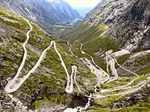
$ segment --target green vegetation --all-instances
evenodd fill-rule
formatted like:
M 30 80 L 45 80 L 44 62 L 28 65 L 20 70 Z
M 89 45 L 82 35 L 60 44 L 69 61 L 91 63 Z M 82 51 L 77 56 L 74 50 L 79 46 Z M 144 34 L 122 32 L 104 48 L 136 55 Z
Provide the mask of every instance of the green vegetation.
M 24 102 L 28 101 L 28 103 L 32 102 L 31 100 L 34 95 L 37 95 L 35 101 L 34 103 L 33 101 L 33 107 L 38 108 L 41 104 L 42 101 L 46 99 L 47 104 L 48 103 L 55 104 L 64 104 L 67 99 L 65 92 L 66 76 L 65 72 L 61 65 L 61 63 L 58 56 L 54 50 L 53 48 L 49 50 L 48 50 L 47 54 L 45 58 L 42 62 L 40 66 L 35 73 L 32 74 L 17 92 L 14 92 L 14 96 L 16 96 Z M 8 39 L 8 42 L 4 43 L 7 45 L 6 46 L 0 47 L 0 56 L 4 58 L 3 62 L 0 66 L 0 74 L 5 74 L 5 76 L 9 77 L 13 77 L 15 74 L 21 62 L 22 57 L 23 55 L 23 51 L 22 44 L 26 39 L 26 33 L 29 29 L 29 27 L 22 17 L 17 17 L 16 15 L 12 16 L 9 17 L 9 12 L 5 14 L 5 12 L 0 13 L 0 14 L 6 18 L 7 19 L 5 20 L 10 19 L 10 21 L 6 21 L 2 19 L 0 19 L 0 24 L 4 26 L 5 26 L 7 32 L 4 36 Z M 20 75 L 24 75 L 34 66 L 43 50 L 49 46 L 51 41 L 51 40 L 55 40 L 52 37 L 45 33 L 36 25 L 32 23 L 33 27 L 33 31 L 30 33 L 30 37 L 29 41 L 27 45 L 28 55 L 26 62 L 21 74 Z M 85 91 L 89 90 L 96 84 L 94 83 L 91 85 L 89 82 L 95 82 L 95 75 L 90 73 L 90 71 L 84 66 L 86 65 L 82 65 L 78 58 L 76 58 L 70 54 L 68 46 L 62 41 L 57 41 L 56 39 L 57 44 L 56 45 L 64 60 L 68 69 L 69 73 L 71 73 L 71 66 L 74 64 L 78 66 L 78 70 L 80 74 L 77 74 L 77 80 L 81 88 Z M 43 94 L 38 93 L 39 91 L 43 91 L 42 87 L 41 87 L 43 84 L 46 89 Z M 87 82 L 89 83 L 88 88 L 84 88 L 87 86 Z M 77 87 L 75 91 L 77 92 Z M 23 27 L 20 25 L 24 25 Z M 53 93 L 52 95 L 50 94 Z
M 150 104 L 145 102 L 139 102 L 139 103 L 133 106 L 132 106 L 125 108 L 123 108 L 112 112 L 149 112 L 150 110 Z
M 38 109 L 44 105 L 48 105 L 49 102 L 47 98 L 42 99 L 44 100 L 39 100 L 35 101 L 33 105 L 34 105 L 35 108 Z
M 97 107 L 93 107 L 90 111 L 89 109 L 89 112 L 111 112 L 111 109 L 107 108 L 105 108 L 101 107 L 101 109 L 98 105 Z
M 72 42 L 76 41 L 74 40 L 79 40 L 79 41 L 84 43 L 85 42 L 90 41 L 88 40 L 94 39 L 100 36 L 100 34 L 101 34 L 107 30 L 108 30 L 109 26 L 108 26 L 104 24 L 97 25 L 95 26 L 89 25 L 85 23 L 81 23 L 81 24 L 72 29 L 71 31 L 66 34 L 65 34 L 64 38 L 66 38 L 70 40 Z
M 34 26 L 32 33 L 30 35 L 29 44 L 33 46 L 35 48 L 42 51 L 50 45 L 50 40 L 51 42 L 52 38 L 45 34 L 40 30 L 40 27 L 39 30 L 36 26 L 32 25 Z
M 0 49 L 0 56 L 2 60 L 2 63 L 0 65 L 0 74 L 8 77 L 9 75 L 13 75 L 15 73 L 19 63 L 21 59 L 22 51 L 21 46 L 17 41 L 13 40 L 9 41 L 7 44 L 7 46 L 1 46 Z
M 90 26 L 86 24 L 82 23 L 78 28 L 74 29 L 72 33 L 68 35 L 71 39 L 73 53 L 77 56 L 72 56 L 70 52 L 69 53 L 69 48 L 66 42 L 58 40 L 56 40 L 58 50 L 61 54 L 68 69 L 69 73 L 71 73 L 71 66 L 74 65 L 78 66 L 77 81 L 81 89 L 87 93 L 92 90 L 95 85 L 96 76 L 90 72 L 90 71 L 82 62 L 81 64 L 80 58 L 85 57 L 91 60 L 90 56 L 92 56 L 97 64 L 105 70 L 106 70 L 106 64 L 103 56 L 99 55 L 106 51 L 111 49 L 115 51 L 118 50 L 119 46 L 118 42 L 111 37 L 105 35 L 99 36 L 109 28 L 109 26 L 102 24 L 95 26 Z M 68 96 L 65 93 L 66 75 L 58 56 L 52 47 L 47 53 L 46 57 L 38 68 L 35 73 L 33 73 L 18 91 L 13 94 L 25 102 L 26 102 L 26 98 L 30 99 L 29 103 L 30 105 L 33 96 L 35 96 L 35 102 L 31 105 L 37 109 L 42 106 L 43 102 L 48 105 L 51 104 L 57 105 L 58 104 L 66 104 L 66 100 L 69 100 Z M 4 35 L 1 40 L 6 40 L 2 43 L 5 45 L 0 46 L 0 55 L 1 59 L 0 68 L 0 75 L 6 76 L 6 78 L 11 77 L 15 74 L 20 64 L 23 55 L 23 51 L 22 44 L 26 39 L 26 32 L 28 31 L 29 27 L 22 17 L 18 17 L 17 15 L 11 15 L 6 10 L 6 14 L 4 9 L 0 10 L 0 16 L 6 18 L 0 18 L 0 24 L 6 29 Z M 24 75 L 34 66 L 43 50 L 49 46 L 51 41 L 55 39 L 54 38 L 45 33 L 36 25 L 32 23 L 33 27 L 33 31 L 30 33 L 30 37 L 29 41 L 27 45 L 28 55 L 25 65 L 21 75 Z M 112 96 L 105 99 L 96 100 L 95 103 L 100 106 L 93 106 L 89 112 L 145 112 L 149 112 L 149 104 L 147 103 L 140 102 L 136 105 L 118 110 L 111 110 L 110 107 L 114 102 L 123 98 L 120 96 Z M 133 80 L 136 77 L 132 75 L 132 76 L 128 77 L 122 76 L 119 80 L 106 84 L 102 85 L 102 88 L 106 89 L 118 86 L 124 85 Z M 143 57 L 136 61 L 136 65 L 140 65 L 144 66 L 144 65 L 149 63 L 150 57 L 149 55 Z M 139 75 L 140 74 L 145 74 L 150 72 L 150 66 L 142 68 L 144 69 L 138 71 Z M 146 75 L 142 75 L 131 85 L 133 86 L 137 84 L 142 80 L 146 80 L 147 76 Z M 118 61 L 121 65 L 129 58 L 129 54 L 119 58 Z M 88 54 L 81 54 L 80 47 L 83 42 L 83 46 L 82 50 Z M 75 88 L 75 94 L 78 93 L 77 88 Z M 22 99 L 22 95 L 27 96 L 23 98 Z
M 92 41 L 88 41 L 87 44 L 86 42 L 84 48 L 89 54 L 97 52 L 100 50 L 101 51 L 106 51 L 112 49 L 113 49 L 115 52 L 117 48 L 118 50 L 118 46 L 117 42 L 115 42 L 112 38 L 104 37 L 101 37 L 94 39 Z
M 137 60 L 136 63 L 144 66 L 145 64 L 149 63 L 150 59 L 150 54 L 147 55 L 142 57 Z
M 105 98 L 101 100 L 100 98 L 100 100 L 96 100 L 96 104 L 98 104 L 102 106 L 103 107 L 110 107 L 114 101 L 116 101 L 122 98 L 122 96 L 111 96 L 106 98 Z
M 6 24 L 7 25 L 9 25 L 11 27 L 18 28 L 16 29 L 22 30 L 26 30 L 27 27 L 28 29 L 28 26 L 24 20 L 23 21 L 22 17 L 20 17 L 17 15 L 1 7 L 0 8 L 0 21 Z
M 122 77 L 116 81 L 111 82 L 103 85 L 102 86 L 104 89 L 113 88 L 113 87 L 122 86 L 127 84 L 135 78 L 136 77 Z
M 122 56 L 117 59 L 119 60 L 117 60 L 120 65 L 124 63 L 129 57 L 131 55 L 128 54 L 123 56 Z
M 106 108 L 100 107 L 102 108 L 98 107 L 92 108 L 93 109 L 88 112 L 149 112 L 150 110 L 149 106 L 150 107 L 149 103 L 143 102 L 139 102 L 139 103 L 133 106 L 125 107 L 121 109 L 116 109 Z
M 137 72 L 140 74 L 145 74 L 150 73 L 150 66 L 149 66 L 147 67 L 146 67 L 142 69 L 139 71 Z
M 97 26 L 101 32 L 104 32 L 108 30 L 109 28 L 109 26 L 105 24 L 100 24 Z

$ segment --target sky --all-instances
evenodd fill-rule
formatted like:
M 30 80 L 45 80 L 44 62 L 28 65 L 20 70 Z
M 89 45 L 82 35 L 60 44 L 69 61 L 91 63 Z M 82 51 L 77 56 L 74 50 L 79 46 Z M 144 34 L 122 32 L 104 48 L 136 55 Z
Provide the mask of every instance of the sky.
M 93 7 L 97 5 L 98 4 L 100 0 L 64 0 L 66 1 L 73 7 Z
M 80 15 L 84 15 L 85 14 L 95 7 L 101 0 L 64 0 L 67 2 L 75 9 L 80 13 L 82 14 Z

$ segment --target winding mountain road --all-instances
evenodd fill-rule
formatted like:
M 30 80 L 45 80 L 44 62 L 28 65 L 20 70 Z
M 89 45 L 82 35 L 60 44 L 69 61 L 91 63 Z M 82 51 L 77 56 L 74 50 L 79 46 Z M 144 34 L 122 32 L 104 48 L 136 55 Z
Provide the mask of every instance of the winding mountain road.
M 19 75 L 21 73 L 16 74 L 16 75 L 13 79 L 9 80 L 6 86 L 5 87 L 5 92 L 10 93 L 17 91 L 22 85 L 29 77 L 32 73 L 34 73 L 36 69 L 40 66 L 40 64 L 45 57 L 46 54 L 49 49 L 53 46 L 55 51 L 56 51 L 57 55 L 58 55 L 61 62 L 61 64 L 65 71 L 67 75 L 67 83 L 65 91 L 69 94 L 72 94 L 74 89 L 73 84 L 74 86 L 74 79 L 76 79 L 77 66 L 76 68 L 76 66 L 72 66 L 72 69 L 71 78 L 68 72 L 67 68 L 62 58 L 62 57 L 57 48 L 56 45 L 55 41 L 51 41 L 50 45 L 43 51 L 39 59 L 32 69 L 24 76 L 20 78 Z M 24 63 L 26 62 L 23 60 L 21 64 L 21 67 L 18 68 L 21 68 L 22 68 Z M 75 81 L 77 86 L 79 90 L 80 90 L 78 85 L 77 84 L 77 82 Z M 26 56 L 25 54 L 24 58 L 25 60 L 27 55 Z M 19 69 L 20 73 L 22 71 Z
M 72 94 L 74 89 L 74 78 L 76 78 L 77 67 L 76 66 L 72 66 L 72 72 L 70 78 L 71 79 L 67 81 L 67 85 L 65 90 L 68 94 Z
M 22 46 L 23 46 L 24 53 L 23 58 L 21 64 L 18 69 L 16 74 L 14 78 L 8 81 L 8 83 L 5 88 L 5 91 L 9 93 L 12 92 L 16 91 L 15 90 L 14 88 L 15 86 L 15 82 L 21 81 L 18 79 L 18 78 L 21 72 L 21 71 L 23 68 L 24 67 L 27 56 L 27 51 L 26 46 L 29 40 L 30 36 L 29 36 L 32 31 L 33 28 L 30 22 L 28 21 L 30 20 L 28 20 L 24 18 L 24 19 L 27 23 L 29 25 L 30 29 L 27 33 L 26 36 L 27 37 L 25 42 L 24 42 Z
M 22 85 L 30 76 L 33 72 L 34 73 L 36 69 L 40 66 L 40 64 L 45 57 L 46 54 L 49 49 L 53 46 L 55 51 L 56 51 L 57 55 L 58 55 L 61 62 L 61 64 L 65 71 L 67 76 L 67 83 L 65 91 L 69 94 L 72 94 L 74 89 L 73 84 L 74 86 L 74 80 L 77 87 L 80 92 L 80 89 L 77 83 L 76 78 L 77 67 L 76 66 L 72 66 L 72 70 L 71 77 L 69 74 L 66 66 L 61 55 L 58 50 L 56 46 L 56 42 L 55 41 L 51 41 L 50 45 L 43 51 L 40 57 L 37 62 L 31 70 L 24 76 L 20 77 L 21 70 L 22 70 L 25 64 L 25 63 L 27 56 L 27 51 L 26 46 L 30 37 L 29 35 L 33 28 L 30 22 L 26 19 L 25 19 L 29 25 L 30 26 L 30 30 L 27 32 L 26 36 L 27 38 L 23 45 L 24 53 L 22 61 L 20 67 L 19 67 L 15 76 L 13 79 L 10 79 L 4 89 L 6 91 L 4 92 L 11 93 L 17 91 Z
M 83 57 L 85 58 L 81 58 L 82 62 L 90 69 L 91 73 L 95 74 L 96 76 L 96 82 L 97 84 L 95 85 L 99 86 L 99 85 L 104 83 L 109 79 L 109 75 L 100 67 L 97 65 L 96 64 L 92 56 L 88 55 L 91 57 L 92 61 L 92 62 L 87 58 Z M 85 55 L 85 54 L 89 55 L 84 51 L 83 51 L 82 47 L 83 49 L 83 45 L 81 42 L 80 49 L 81 54 Z
M 69 53 L 70 51 L 71 55 L 77 57 L 74 53 L 73 54 L 71 43 L 70 45 L 69 41 L 67 41 L 67 44 L 69 48 Z
M 56 46 L 56 44 L 57 43 L 53 42 L 54 49 L 59 57 L 59 58 L 61 62 L 61 64 L 64 69 L 67 76 L 67 84 L 65 89 L 66 93 L 71 94 L 73 93 L 74 88 L 73 84 L 74 86 L 74 80 L 75 78 L 76 79 L 77 66 L 72 66 L 72 71 L 71 76 L 70 76 L 64 61 Z M 75 82 L 79 90 L 80 90 L 78 85 L 76 81 L 76 80 L 75 81 Z
M 8 81 L 7 85 L 5 86 L 5 90 L 7 93 L 11 93 L 17 91 L 22 85 L 29 77 L 32 73 L 34 73 L 36 69 L 40 66 L 40 64 L 45 57 L 46 52 L 52 47 L 52 41 L 51 43 L 42 53 L 39 59 L 32 69 L 24 76 L 20 78 L 19 76 L 16 77 Z
M 94 94 L 93 98 L 96 99 L 101 99 L 113 96 L 123 96 L 134 93 L 142 89 L 147 83 L 147 81 L 145 80 L 132 87 L 128 88 L 126 88 L 126 90 L 115 93 L 111 93 L 107 94 L 105 92 L 105 95 L 101 94 Z
M 28 20 L 24 18 L 24 19 L 28 24 L 30 28 L 31 29 L 27 32 L 26 37 L 27 37 L 25 42 L 24 42 L 22 46 L 24 51 L 23 59 L 22 60 L 21 65 L 20 65 L 14 78 L 15 79 L 17 79 L 20 74 L 20 73 L 23 68 L 24 67 L 27 56 L 27 51 L 26 46 L 28 42 L 30 37 L 30 33 L 31 33 L 33 28 L 30 22 L 28 21 L 30 20 Z
M 116 58 L 124 55 L 130 54 L 131 53 L 127 50 L 123 49 L 119 51 L 113 53 L 113 52 L 114 51 L 110 50 L 105 53 L 106 55 L 105 59 L 106 59 L 107 68 L 107 72 L 113 76 L 112 78 L 111 76 L 108 82 L 111 82 L 117 80 L 119 78 L 117 70 L 116 66 L 115 68 L 116 62 L 121 68 L 120 64 L 118 64 Z M 110 71 L 109 69 L 110 66 Z
M 130 94 L 135 92 L 139 90 L 144 87 L 147 83 L 149 81 L 145 80 L 142 81 L 136 85 L 133 86 L 132 84 L 139 78 L 138 74 L 135 73 L 123 67 L 118 63 L 116 58 L 125 55 L 130 54 L 130 51 L 123 49 L 122 50 L 115 52 L 114 52 L 111 50 L 110 50 L 105 53 L 106 55 L 105 60 L 106 58 L 107 70 L 107 71 L 104 70 L 96 64 L 92 56 L 90 56 L 92 60 L 90 60 L 87 58 L 81 58 L 82 62 L 90 69 L 91 73 L 95 74 L 96 76 L 96 85 L 98 86 L 102 84 L 111 82 L 117 80 L 118 80 L 119 76 L 117 71 L 116 64 L 121 68 L 126 71 L 138 77 L 125 85 L 112 88 L 108 89 L 101 89 L 99 93 L 96 93 L 96 90 L 94 96 L 91 94 L 88 96 L 88 100 L 85 106 L 86 107 L 77 107 L 73 109 L 72 108 L 68 108 L 63 112 L 81 112 L 88 109 L 90 107 L 92 98 L 103 98 L 111 96 L 120 96 Z M 45 58 L 47 51 L 53 47 L 61 62 L 61 66 L 64 68 L 67 78 L 67 83 L 65 88 L 65 92 L 68 94 L 73 94 L 74 90 L 74 83 L 80 93 L 82 92 L 77 82 L 77 77 L 76 79 L 77 73 L 77 66 L 73 65 L 72 67 L 72 71 L 70 76 L 65 63 L 63 59 L 61 54 L 57 48 L 56 43 L 55 41 L 51 41 L 49 45 L 41 54 L 38 60 L 31 70 L 25 75 L 24 76 L 20 76 L 22 70 L 25 64 L 27 57 L 28 53 L 26 47 L 30 38 L 30 33 L 31 33 L 33 29 L 32 25 L 28 20 L 24 18 L 24 19 L 28 24 L 30 28 L 28 32 L 26 34 L 26 39 L 22 46 L 24 51 L 23 57 L 20 65 L 18 69 L 16 74 L 13 79 L 10 79 L 4 89 L 6 93 L 12 93 L 18 90 L 23 84 L 36 70 L 40 65 L 44 58 Z M 11 99 L 16 102 L 25 109 L 26 109 L 19 100 L 13 97 L 12 95 L 8 94 Z M 82 42 L 81 45 L 80 50 L 83 55 L 87 54 L 86 52 L 82 50 L 83 46 Z M 69 51 L 70 51 L 73 56 L 74 54 L 70 47 Z M 149 53 L 150 51 L 148 51 L 145 53 Z M 147 32 L 147 30 L 144 31 Z
M 96 77 L 96 81 L 97 85 L 104 84 L 108 79 L 108 75 L 103 69 L 99 68 L 99 69 L 93 65 L 89 59 L 85 58 L 83 58 L 82 61 L 91 71 L 92 73 L 96 75 L 97 79 Z
M 82 59 L 84 64 L 90 69 L 92 73 L 96 74 L 97 78 L 97 83 L 100 84 L 100 82 L 107 83 L 117 80 L 118 80 L 119 76 L 117 72 L 117 70 L 115 66 L 116 64 L 121 68 L 126 71 L 136 76 L 136 78 L 130 82 L 125 85 L 112 88 L 108 89 L 102 89 L 101 88 L 100 93 L 98 96 L 94 96 L 97 97 L 104 98 L 108 96 L 106 95 L 101 95 L 103 94 L 107 94 L 107 93 L 111 94 L 111 92 L 113 97 L 113 92 L 118 91 L 118 92 L 121 91 L 125 91 L 126 89 L 126 92 L 121 92 L 115 95 L 124 95 L 135 92 L 136 91 L 143 87 L 145 85 L 145 81 L 144 81 L 140 83 L 144 83 L 140 86 L 140 84 L 137 85 L 133 87 L 133 86 L 130 85 L 133 84 L 138 78 L 139 80 L 139 75 L 123 67 L 118 63 L 116 58 L 121 56 L 130 54 L 130 51 L 125 49 L 122 49 L 122 50 L 115 52 L 114 52 L 111 50 L 110 50 L 105 53 L 106 55 L 105 59 L 106 59 L 107 68 L 107 72 L 106 72 L 99 67 L 94 61 L 94 59 L 90 56 L 92 60 L 92 63 L 87 58 L 83 59 Z M 104 77 L 101 82 L 100 78 L 102 78 L 102 74 L 104 74 L 105 72 L 105 76 L 107 76 L 106 80 L 104 81 L 105 78 Z M 80 49 L 82 54 L 86 54 L 82 49 L 83 45 L 82 43 Z M 111 76 L 107 74 L 110 74 L 110 70 L 113 77 L 109 77 Z M 92 65 L 93 62 L 94 65 Z M 98 74 L 100 75 L 97 75 Z

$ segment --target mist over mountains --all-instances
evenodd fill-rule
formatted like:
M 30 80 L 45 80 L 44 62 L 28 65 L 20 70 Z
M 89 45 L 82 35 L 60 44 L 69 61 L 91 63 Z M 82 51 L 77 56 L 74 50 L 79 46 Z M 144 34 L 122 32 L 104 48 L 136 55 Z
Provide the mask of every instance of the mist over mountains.
M 51 29 L 53 24 L 54 25 L 64 25 L 69 24 L 75 20 L 75 19 L 80 18 L 80 16 L 78 12 L 71 7 L 68 3 L 63 0 L 1 0 L 1 5 L 2 5 L 11 9 L 12 9 L 19 14 L 20 14 L 38 23 L 43 27 L 46 29 L 52 30 Z
M 84 18 L 88 12 L 89 12 L 97 6 L 97 4 L 102 2 L 106 0 L 82 0 L 84 1 L 76 0 L 66 0 L 64 1 L 69 2 L 67 3 L 71 5 L 70 6 L 78 11 L 80 15 Z

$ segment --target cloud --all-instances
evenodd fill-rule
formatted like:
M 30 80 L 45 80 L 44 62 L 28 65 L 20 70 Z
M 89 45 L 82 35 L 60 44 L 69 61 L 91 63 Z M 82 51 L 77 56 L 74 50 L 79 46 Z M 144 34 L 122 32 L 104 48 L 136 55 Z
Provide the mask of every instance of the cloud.
M 73 7 L 94 7 L 102 0 L 64 0 L 66 1 Z

